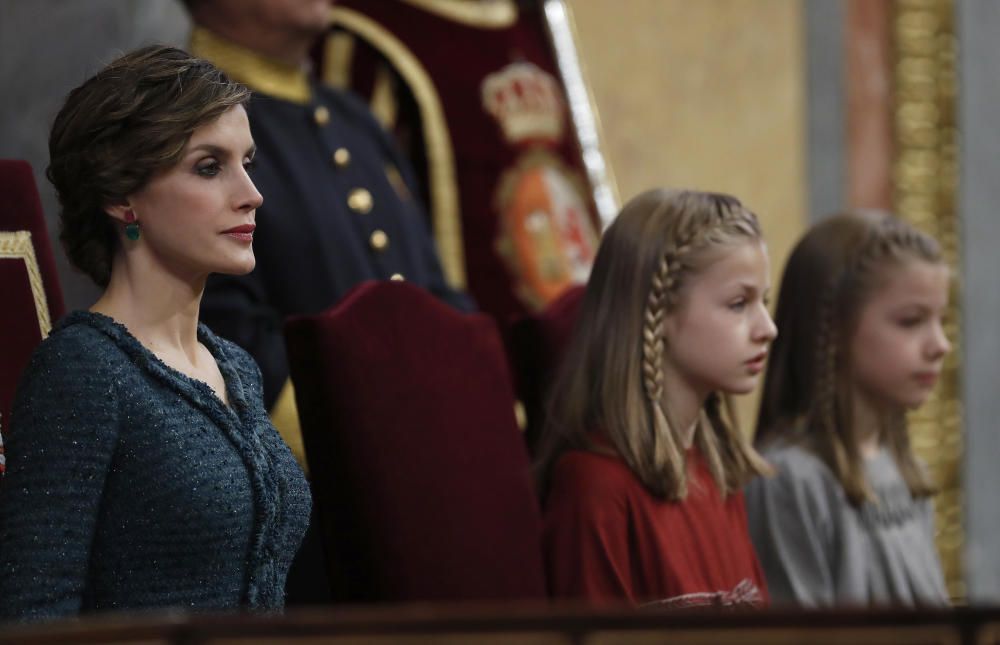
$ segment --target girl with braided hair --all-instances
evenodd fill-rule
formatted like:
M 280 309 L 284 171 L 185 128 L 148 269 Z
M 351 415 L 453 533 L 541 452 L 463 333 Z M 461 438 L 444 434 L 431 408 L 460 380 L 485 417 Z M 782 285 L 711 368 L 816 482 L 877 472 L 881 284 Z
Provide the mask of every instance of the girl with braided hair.
M 767 253 L 756 217 L 732 196 L 660 189 L 642 193 L 625 206 L 603 237 L 581 307 L 574 336 L 553 389 L 548 419 L 539 448 L 539 476 L 545 504 L 544 538 L 551 591 L 556 596 L 678 607 L 766 604 L 768 598 L 762 574 L 748 536 L 742 488 L 750 478 L 769 469 L 736 426 L 728 396 L 750 392 L 756 385 L 776 330 L 765 306 L 770 283 Z
M 785 269 L 776 315 L 782 334 L 772 349 L 757 426 L 756 442 L 777 472 L 774 478 L 754 480 L 746 492 L 751 534 L 765 570 L 773 601 L 807 606 L 940 605 L 949 602 L 933 538 L 932 485 L 911 449 L 904 414 L 928 399 L 950 346 L 941 327 L 949 292 L 949 274 L 936 241 L 887 213 L 860 212 L 835 215 L 814 226 L 796 246 Z

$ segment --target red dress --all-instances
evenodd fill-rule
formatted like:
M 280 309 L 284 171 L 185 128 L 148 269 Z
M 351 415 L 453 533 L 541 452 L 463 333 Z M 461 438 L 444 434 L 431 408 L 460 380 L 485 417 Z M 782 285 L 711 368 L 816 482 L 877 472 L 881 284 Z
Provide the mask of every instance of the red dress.
M 763 573 L 749 538 L 742 491 L 723 499 L 699 450 L 688 450 L 689 494 L 683 502 L 667 502 L 654 497 L 619 457 L 582 451 L 568 451 L 555 463 L 545 515 L 544 542 L 550 591 L 556 597 L 582 598 L 602 604 L 618 601 L 672 607 L 767 605 L 767 592 Z

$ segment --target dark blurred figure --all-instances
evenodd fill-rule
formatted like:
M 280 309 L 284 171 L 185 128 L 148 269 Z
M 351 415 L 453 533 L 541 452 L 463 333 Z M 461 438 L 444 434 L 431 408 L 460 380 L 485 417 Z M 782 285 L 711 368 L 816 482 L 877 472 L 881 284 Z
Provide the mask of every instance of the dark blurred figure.
M 317 313 L 335 304 L 350 288 L 365 280 L 406 280 L 423 287 L 461 310 L 472 309 L 471 300 L 447 287 L 421 205 L 412 196 L 417 193 L 410 168 L 363 102 L 349 94 L 321 86 L 311 74 L 308 51 L 329 25 L 330 0 L 184 0 L 194 23 L 190 50 L 195 55 L 210 60 L 254 91 L 247 111 L 258 152 L 253 178 L 265 201 L 258 211 L 254 246 L 258 267 L 250 274 L 209 280 L 202 304 L 202 319 L 217 333 L 242 345 L 259 363 L 263 376 L 265 401 L 275 425 L 305 468 L 306 462 L 289 374 L 282 330 L 286 316 Z M 288 578 L 288 604 L 325 602 L 329 599 L 316 528 L 311 528 Z
M 194 24 L 191 53 L 211 61 L 255 92 L 248 109 L 258 156 L 253 178 L 265 200 L 258 212 L 255 243 L 258 265 L 251 275 L 210 280 L 202 305 L 202 317 L 213 330 L 245 347 L 260 363 L 265 385 L 265 401 L 280 431 L 301 461 L 303 452 L 288 374 L 282 331 L 283 320 L 290 315 L 317 313 L 336 303 L 345 292 L 363 280 L 405 280 L 424 287 L 460 309 L 471 309 L 470 299 L 446 285 L 425 217 L 418 202 L 410 168 L 363 102 L 349 94 L 320 85 L 310 74 L 309 49 L 328 27 L 329 0 L 186 0 Z

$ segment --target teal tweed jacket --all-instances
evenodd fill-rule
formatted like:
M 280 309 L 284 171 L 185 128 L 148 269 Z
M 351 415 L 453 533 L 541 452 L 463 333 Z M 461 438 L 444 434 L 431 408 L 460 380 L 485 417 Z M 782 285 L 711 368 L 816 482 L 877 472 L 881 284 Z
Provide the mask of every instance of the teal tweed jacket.
M 216 359 L 228 389 L 228 406 L 207 386 L 165 365 L 120 324 L 103 315 L 79 311 L 68 315 L 37 349 L 20 382 L 13 409 L 7 447 L 7 473 L 0 483 L 0 620 L 29 620 L 101 611 L 163 608 L 276 610 L 283 607 L 285 577 L 308 523 L 311 499 L 305 477 L 270 422 L 263 406 L 260 371 L 245 351 L 199 325 L 198 337 Z

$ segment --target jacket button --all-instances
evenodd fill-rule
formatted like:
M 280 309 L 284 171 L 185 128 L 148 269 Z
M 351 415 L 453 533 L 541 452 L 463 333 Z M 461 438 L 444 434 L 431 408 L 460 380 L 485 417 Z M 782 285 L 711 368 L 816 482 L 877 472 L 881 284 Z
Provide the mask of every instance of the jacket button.
M 345 168 L 350 164 L 351 158 L 349 150 L 343 147 L 340 147 L 335 150 L 332 156 L 332 160 L 336 168 Z
M 377 229 L 371 234 L 369 242 L 372 249 L 379 252 L 385 251 L 389 244 L 389 239 L 387 235 L 384 231 Z
M 370 192 L 364 188 L 355 188 L 350 191 L 347 198 L 347 205 L 353 212 L 361 214 L 367 214 L 373 209 L 373 198 Z

